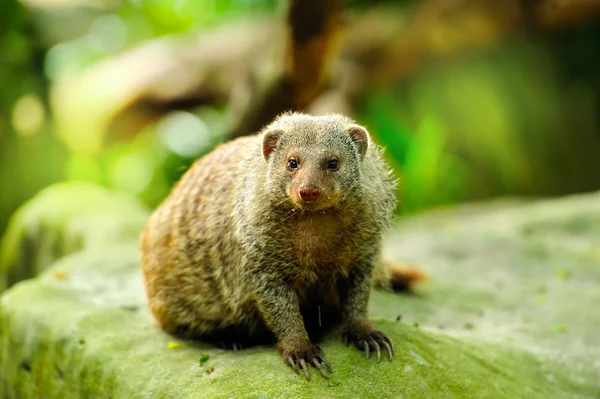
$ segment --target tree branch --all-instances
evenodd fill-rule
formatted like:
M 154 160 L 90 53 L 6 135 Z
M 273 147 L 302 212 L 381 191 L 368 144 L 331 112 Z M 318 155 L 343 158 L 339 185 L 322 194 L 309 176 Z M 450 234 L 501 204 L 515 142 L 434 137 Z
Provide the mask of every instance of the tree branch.
M 366 90 L 406 78 L 430 63 L 465 52 L 492 46 L 513 35 L 539 33 L 599 20 L 600 0 L 424 0 L 416 4 L 410 14 L 396 8 L 378 6 L 356 15 L 348 21 L 343 48 L 338 58 L 337 46 L 342 26 L 341 0 L 291 0 L 288 10 L 286 28 L 282 31 L 270 18 L 231 22 L 215 31 L 203 32 L 193 39 L 158 39 L 98 64 L 74 79 L 56 84 L 53 89 L 53 103 L 58 133 L 68 145 L 70 140 L 99 148 L 108 132 L 123 131 L 124 136 L 135 134 L 135 129 L 114 129 L 133 114 L 133 121 L 153 120 L 172 109 L 185 106 L 191 108 L 199 104 L 229 102 L 228 110 L 232 118 L 229 138 L 256 132 L 276 115 L 286 110 L 305 109 L 319 100 L 321 110 L 330 108 L 331 98 L 344 109 Z M 279 44 L 286 50 L 278 74 L 267 70 L 270 80 L 259 89 L 242 85 L 245 78 L 276 59 Z M 323 93 L 330 76 L 336 76 L 327 93 Z M 119 94 L 106 92 L 106 87 L 119 87 Z M 333 68 L 329 65 L 335 57 L 337 62 Z
M 273 119 L 279 113 L 289 110 L 299 110 L 305 108 L 321 91 L 326 83 L 329 61 L 337 54 L 336 49 L 341 30 L 342 18 L 342 0 L 291 0 L 288 10 L 286 36 L 285 63 L 282 71 L 278 77 L 273 80 L 266 90 L 256 93 L 238 119 L 230 133 L 229 138 L 237 137 L 258 131 L 261 127 Z

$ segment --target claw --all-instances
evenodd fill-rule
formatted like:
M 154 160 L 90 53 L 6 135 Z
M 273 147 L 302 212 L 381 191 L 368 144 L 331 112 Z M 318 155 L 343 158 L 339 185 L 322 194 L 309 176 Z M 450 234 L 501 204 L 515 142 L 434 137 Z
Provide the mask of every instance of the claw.
M 312 362 L 316 368 L 318 368 L 322 375 L 327 379 L 331 378 L 323 368 L 319 362 L 315 357 L 314 359 L 313 357 Z
M 395 349 L 394 345 L 390 338 L 386 336 L 387 340 L 388 340 L 391 347 L 392 353 L 392 355 L 394 355 Z
M 334 372 L 332 367 L 331 365 L 325 358 L 322 354 L 318 355 L 320 362 L 326 365 L 330 373 L 332 373 Z
M 310 376 L 305 360 L 301 358 L 299 361 L 301 367 L 304 372 L 305 376 L 308 382 L 310 380 Z
M 297 365 L 290 356 L 289 358 L 288 356 L 287 361 L 297 374 L 299 374 L 299 371 Z
M 376 354 L 376 363 L 380 363 L 381 357 L 381 353 L 379 344 L 374 340 L 372 339 L 370 339 L 370 344 L 375 348 Z
M 395 348 L 393 343 L 389 337 L 385 336 L 384 338 L 386 342 L 387 341 L 391 348 L 391 352 L 393 356 L 395 349 Z
M 385 347 L 388 354 L 389 361 L 391 362 L 392 360 L 393 355 L 393 351 L 388 342 L 384 341 L 383 344 Z
M 365 341 L 361 341 L 364 349 L 365 354 L 365 358 L 368 360 L 369 359 L 370 351 L 368 343 Z

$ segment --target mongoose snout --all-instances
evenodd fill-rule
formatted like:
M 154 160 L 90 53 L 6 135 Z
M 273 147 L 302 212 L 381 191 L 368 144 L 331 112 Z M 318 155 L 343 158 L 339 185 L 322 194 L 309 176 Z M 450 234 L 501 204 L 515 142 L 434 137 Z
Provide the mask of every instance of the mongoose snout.
M 306 201 L 315 201 L 319 199 L 321 192 L 320 188 L 318 186 L 314 185 L 310 185 L 302 184 L 300 187 L 299 193 L 301 198 Z

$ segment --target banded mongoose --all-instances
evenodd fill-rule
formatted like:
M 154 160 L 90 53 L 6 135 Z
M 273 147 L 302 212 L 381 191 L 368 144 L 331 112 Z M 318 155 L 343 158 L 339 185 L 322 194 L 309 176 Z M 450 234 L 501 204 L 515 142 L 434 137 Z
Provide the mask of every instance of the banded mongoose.
M 392 361 L 394 349 L 393 342 L 367 319 L 367 304 L 374 277 L 383 285 L 406 279 L 401 270 L 385 269 L 381 255 L 382 235 L 391 222 L 396 204 L 396 181 L 379 148 L 371 139 L 366 129 L 343 115 L 312 116 L 299 113 L 287 113 L 278 117 L 258 134 L 236 139 L 220 146 L 194 163 L 148 220 L 141 239 L 142 264 L 150 309 L 161 327 L 168 332 L 188 337 L 213 339 L 235 348 L 272 336 L 285 362 L 310 379 L 307 365 L 314 365 L 327 378 L 332 370 L 321 349 L 308 338 L 329 326 L 342 325 L 344 339 L 369 355 L 373 351 L 379 363 L 382 349 Z

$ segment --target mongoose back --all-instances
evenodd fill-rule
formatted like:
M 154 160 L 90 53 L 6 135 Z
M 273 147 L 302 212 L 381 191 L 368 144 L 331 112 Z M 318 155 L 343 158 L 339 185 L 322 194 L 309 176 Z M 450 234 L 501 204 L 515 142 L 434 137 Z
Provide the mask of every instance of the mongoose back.
M 185 336 L 219 340 L 235 348 L 265 337 L 275 338 L 284 361 L 309 378 L 308 365 L 314 365 L 326 378 L 332 370 L 322 351 L 310 338 L 328 325 L 342 325 L 344 339 L 369 355 L 374 352 L 379 362 L 382 350 L 392 361 L 393 345 L 390 339 L 367 320 L 367 305 L 374 272 L 383 266 L 380 253 L 383 232 L 390 224 L 396 203 L 394 177 L 365 128 L 340 115 L 314 116 L 288 112 L 280 116 L 256 135 L 240 138 L 220 146 L 199 160 L 189 169 L 147 222 L 141 241 L 142 263 L 150 309 L 161 327 L 168 332 Z

